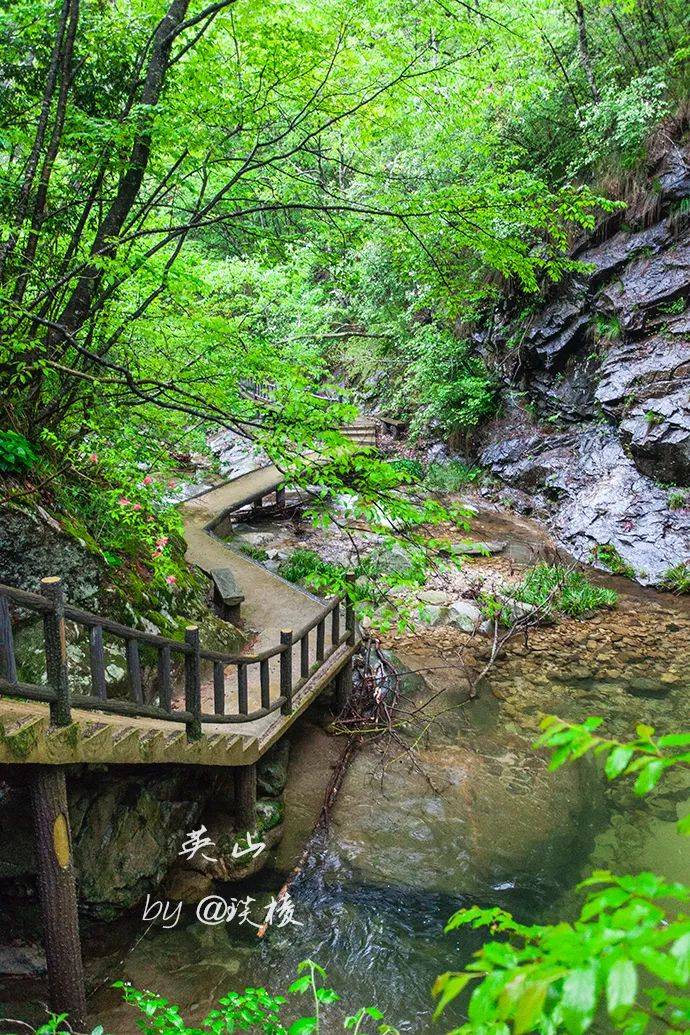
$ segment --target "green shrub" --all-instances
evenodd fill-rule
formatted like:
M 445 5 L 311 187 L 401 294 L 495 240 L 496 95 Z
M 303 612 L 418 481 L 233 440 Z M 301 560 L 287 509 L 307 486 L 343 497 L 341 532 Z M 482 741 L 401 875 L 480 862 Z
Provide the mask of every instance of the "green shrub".
M 279 568 L 279 574 L 289 582 L 313 586 L 315 579 L 335 574 L 339 567 L 322 560 L 315 551 L 308 549 L 296 549 L 286 561 L 282 562 Z
M 668 505 L 669 509 L 674 510 L 683 509 L 686 505 L 688 501 L 688 492 L 684 490 L 675 490 L 668 496 Z
M 37 463 L 38 458 L 27 439 L 22 435 L 12 430 L 0 431 L 0 472 L 7 474 L 21 473 L 29 470 Z
M 527 572 L 522 581 L 510 594 L 514 600 L 540 607 L 544 607 L 550 600 L 549 609 L 572 617 L 580 617 L 602 608 L 610 608 L 616 605 L 619 596 L 613 590 L 593 585 L 583 572 L 568 569 L 562 566 L 541 563 Z
M 420 405 L 411 426 L 412 435 L 420 435 L 430 426 L 438 427 L 447 434 L 457 433 L 474 427 L 494 413 L 496 409 L 497 387 L 483 361 L 473 350 L 470 342 L 456 339 L 449 331 L 430 325 L 417 332 L 411 343 L 414 354 L 405 391 L 417 397 Z
M 600 544 L 592 549 L 591 554 L 592 559 L 608 569 L 611 573 L 623 576 L 631 579 L 635 579 L 636 575 L 635 569 L 621 557 L 619 553 L 613 544 Z
M 680 594 L 690 594 L 690 564 L 682 562 L 667 570 L 664 574 L 660 583 L 661 588 Z
M 239 547 L 240 551 L 258 562 L 265 562 L 268 558 L 267 551 L 263 548 L 250 545 L 251 544 L 242 543 Z
M 471 466 L 459 460 L 451 460 L 444 463 L 431 463 L 428 468 L 423 483 L 425 488 L 436 491 L 449 492 L 457 491 L 471 484 L 476 483 L 480 478 L 483 472 L 480 468 Z
M 396 458 L 388 461 L 390 467 L 399 472 L 405 476 L 405 481 L 411 482 L 421 480 L 425 475 L 424 465 L 418 460 L 411 458 Z
M 617 316 L 597 313 L 594 318 L 592 326 L 596 340 L 607 341 L 618 341 L 622 336 L 622 329 L 620 321 Z

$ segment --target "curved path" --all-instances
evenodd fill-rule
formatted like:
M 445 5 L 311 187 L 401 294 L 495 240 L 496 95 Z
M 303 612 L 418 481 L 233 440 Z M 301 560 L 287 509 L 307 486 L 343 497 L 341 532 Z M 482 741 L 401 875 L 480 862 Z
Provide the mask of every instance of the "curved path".
M 251 471 L 181 503 L 179 507 L 187 543 L 186 560 L 208 573 L 217 568 L 230 568 L 245 599 L 240 607 L 244 627 L 258 633 L 249 650 L 256 654 L 280 644 L 281 629 L 299 630 L 323 613 L 324 601 L 270 572 L 259 563 L 234 549 L 215 535 L 213 529 L 225 516 L 274 492 L 284 481 L 284 476 L 277 467 L 271 465 Z M 261 719 L 237 725 L 233 731 L 241 737 L 258 738 L 263 747 L 286 721 L 278 712 Z M 261 699 L 258 665 L 248 668 L 249 711 L 260 707 Z M 213 712 L 213 688 L 210 678 L 202 682 L 202 708 Z M 306 685 L 294 701 L 297 714 L 315 697 L 312 687 Z M 279 683 L 279 656 L 269 662 L 271 686 Z M 298 650 L 293 655 L 293 682 L 299 681 L 301 660 Z M 315 636 L 310 636 L 309 659 L 313 665 L 316 661 Z M 226 678 L 226 694 L 231 696 L 235 691 L 230 681 L 235 676 L 229 668 Z M 319 682 L 322 687 L 329 668 L 328 662 L 320 674 Z
M 241 593 L 246 597 L 240 609 L 245 626 L 259 632 L 254 645 L 257 652 L 279 644 L 281 629 L 289 628 L 298 629 L 317 616 L 324 604 L 304 590 L 271 573 L 260 564 L 213 536 L 212 526 L 226 514 L 275 490 L 283 481 L 283 475 L 273 464 L 247 473 L 182 503 L 179 508 L 183 521 L 187 544 L 186 561 L 209 573 L 214 569 L 228 567 L 232 570 Z

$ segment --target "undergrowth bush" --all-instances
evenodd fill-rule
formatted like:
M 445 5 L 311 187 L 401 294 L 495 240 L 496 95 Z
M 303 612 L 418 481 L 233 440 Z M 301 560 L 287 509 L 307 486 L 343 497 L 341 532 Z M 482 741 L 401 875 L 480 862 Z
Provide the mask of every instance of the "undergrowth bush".
M 27 439 L 22 435 L 12 430 L 0 431 L 0 474 L 15 474 L 27 472 L 35 466 L 38 461 L 37 456 Z
M 690 564 L 686 562 L 682 562 L 666 570 L 660 584 L 661 588 L 680 594 L 690 594 Z
M 492 377 L 480 357 L 473 352 L 471 344 L 466 340 L 459 340 L 449 331 L 430 325 L 419 330 L 411 342 L 414 358 L 408 372 L 405 393 L 416 399 L 418 408 L 411 424 L 411 435 L 420 435 L 430 426 L 438 428 L 448 435 L 469 430 L 494 413 L 496 408 L 497 389 Z
M 567 569 L 563 566 L 541 563 L 528 571 L 519 585 L 510 591 L 511 599 L 572 617 L 581 617 L 599 609 L 615 607 L 618 599 L 617 593 L 610 589 L 593 585 L 583 572 Z
M 481 477 L 483 472 L 480 468 L 469 465 L 460 460 L 453 459 L 444 463 L 436 462 L 429 465 L 424 478 L 424 487 L 433 491 L 446 492 L 452 492 L 457 491 L 477 482 Z

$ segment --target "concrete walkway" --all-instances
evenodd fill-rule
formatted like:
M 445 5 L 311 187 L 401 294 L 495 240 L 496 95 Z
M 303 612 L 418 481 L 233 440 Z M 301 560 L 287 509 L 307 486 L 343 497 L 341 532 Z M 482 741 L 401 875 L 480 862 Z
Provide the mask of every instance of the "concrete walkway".
M 179 507 L 187 543 L 186 560 L 206 572 L 225 567 L 232 569 L 239 591 L 246 597 L 240 608 L 244 628 L 258 631 L 257 636 L 246 653 L 260 652 L 279 645 L 281 629 L 292 629 L 295 633 L 322 613 L 325 602 L 270 572 L 261 565 L 214 536 L 208 528 L 225 514 L 274 491 L 284 481 L 281 472 L 273 465 L 254 470 L 182 503 Z M 280 712 L 266 718 L 233 726 L 233 731 L 243 736 L 259 736 L 263 741 L 270 727 L 280 722 Z M 251 665 L 248 669 L 249 712 L 260 707 L 259 666 Z M 236 698 L 236 676 L 233 667 L 226 669 L 226 699 L 229 711 Z M 279 657 L 271 658 L 269 669 L 272 699 L 279 697 Z M 202 682 L 202 710 L 213 712 L 213 686 L 209 677 Z M 300 652 L 293 651 L 293 683 L 300 679 Z M 316 661 L 316 636 L 313 632 L 310 637 L 310 663 Z M 330 643 L 330 621 L 327 621 L 326 644 Z M 344 616 L 340 624 L 344 629 Z
M 181 504 L 179 508 L 183 521 L 187 544 L 186 561 L 209 573 L 214 569 L 228 567 L 232 570 L 240 591 L 246 598 L 240 609 L 244 627 L 259 631 L 252 648 L 258 652 L 279 644 L 281 629 L 289 628 L 298 629 L 317 616 L 323 606 L 322 602 L 302 589 L 281 579 L 250 558 L 220 540 L 207 530 L 207 526 L 228 512 L 261 495 L 271 493 L 283 480 L 280 471 L 272 465 L 248 473 Z

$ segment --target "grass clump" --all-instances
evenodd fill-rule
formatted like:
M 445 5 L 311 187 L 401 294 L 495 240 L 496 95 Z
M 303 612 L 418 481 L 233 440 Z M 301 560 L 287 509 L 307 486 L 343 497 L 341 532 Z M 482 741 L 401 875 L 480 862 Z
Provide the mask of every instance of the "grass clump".
M 418 459 L 401 457 L 389 460 L 388 463 L 391 468 L 405 476 L 405 481 L 421 481 L 425 473 L 423 464 Z
M 675 490 L 670 493 L 667 501 L 669 509 L 674 510 L 679 510 L 685 508 L 690 501 L 690 494 L 684 490 Z
M 681 561 L 680 563 L 668 569 L 664 574 L 660 583 L 660 587 L 666 590 L 680 594 L 690 594 L 690 564 Z
M 345 572 L 343 567 L 323 560 L 315 551 L 308 549 L 296 549 L 288 559 L 281 563 L 278 572 L 283 578 L 290 582 L 305 585 L 315 589 L 323 579 L 331 579 L 340 572 Z
M 424 487 L 432 491 L 451 492 L 457 491 L 477 482 L 482 474 L 482 469 L 467 464 L 459 460 L 451 460 L 444 463 L 431 463 L 427 469 L 423 483 Z
M 262 563 L 268 559 L 268 552 L 262 547 L 254 546 L 243 542 L 239 547 L 240 551 L 256 561 Z
M 591 554 L 592 560 L 597 562 L 613 574 L 620 575 L 632 579 L 636 579 L 636 573 L 634 568 L 620 556 L 619 552 L 613 544 L 599 544 L 592 549 Z
M 613 590 L 592 584 L 583 572 L 545 563 L 540 563 L 526 573 L 523 580 L 511 593 L 511 598 L 520 602 L 572 617 L 581 617 L 601 609 L 615 607 L 619 595 Z

